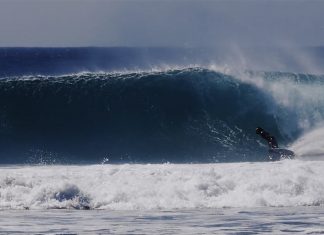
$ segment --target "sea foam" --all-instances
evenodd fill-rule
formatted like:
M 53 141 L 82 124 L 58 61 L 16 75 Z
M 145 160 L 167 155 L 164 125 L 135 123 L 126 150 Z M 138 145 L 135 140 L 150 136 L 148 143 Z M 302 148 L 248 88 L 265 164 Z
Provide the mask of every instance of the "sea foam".
M 136 210 L 154 210 L 211 208 L 240 207 L 305 206 L 323 205 L 324 201 L 324 162 L 316 161 L 286 160 L 281 162 L 265 163 L 235 163 L 213 164 L 152 164 L 144 165 L 138 164 L 75 166 L 33 166 L 1 167 L 0 180 L 0 209 L 55 209 L 60 208 L 83 209 Z

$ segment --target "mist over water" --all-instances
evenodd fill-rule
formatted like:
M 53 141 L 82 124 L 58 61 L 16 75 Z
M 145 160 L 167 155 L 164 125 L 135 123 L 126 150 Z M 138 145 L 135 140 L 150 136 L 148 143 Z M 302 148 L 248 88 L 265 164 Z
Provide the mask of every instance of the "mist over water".
M 292 144 L 291 149 L 295 151 L 301 159 L 310 160 L 324 160 L 324 144 L 323 140 L 324 134 L 324 127 L 323 123 L 318 125 L 313 129 L 311 131 L 307 132 Z
M 12 76 L 45 75 L 59 75 L 84 72 L 89 72 L 156 71 L 193 67 L 214 68 L 219 72 L 231 71 L 232 72 L 243 72 L 247 70 L 258 71 L 279 72 L 286 72 L 306 74 L 315 74 L 319 75 L 324 74 L 323 66 L 321 66 L 324 62 L 324 47 L 285 47 L 281 46 L 263 47 L 240 47 L 237 43 L 229 46 L 203 47 L 154 47 L 150 48 L 142 47 L 114 47 L 110 48 L 98 47 L 64 48 L 0 48 L 0 60 L 1 64 L 0 75 L 2 77 Z

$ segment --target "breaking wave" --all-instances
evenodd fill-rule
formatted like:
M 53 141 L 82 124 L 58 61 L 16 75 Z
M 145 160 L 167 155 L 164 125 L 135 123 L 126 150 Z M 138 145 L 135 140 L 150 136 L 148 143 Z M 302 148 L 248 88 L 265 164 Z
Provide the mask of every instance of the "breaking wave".
M 106 157 L 111 162 L 209 162 L 261 161 L 265 159 L 265 146 L 255 134 L 255 126 L 262 126 L 276 136 L 282 147 L 291 144 L 306 131 L 310 130 L 324 118 L 323 77 L 304 74 L 247 72 L 238 74 L 218 72 L 212 69 L 197 67 L 162 71 L 110 73 L 85 73 L 57 76 L 29 76 L 7 77 L 0 79 L 0 154 L 2 163 L 34 163 L 38 162 L 59 163 L 99 162 Z

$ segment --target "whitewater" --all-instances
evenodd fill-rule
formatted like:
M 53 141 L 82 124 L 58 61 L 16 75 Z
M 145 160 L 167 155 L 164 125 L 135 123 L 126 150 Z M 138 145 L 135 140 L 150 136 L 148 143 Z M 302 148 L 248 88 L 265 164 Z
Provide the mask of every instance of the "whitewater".
M 75 166 L 43 166 L 1 167 L 0 184 L 0 209 L 94 209 L 117 210 L 157 210 L 227 208 L 235 207 L 246 208 L 263 207 L 322 206 L 324 202 L 324 174 L 323 170 L 324 162 L 307 162 L 299 160 L 286 160 L 281 162 L 265 163 L 190 164 L 138 164 Z

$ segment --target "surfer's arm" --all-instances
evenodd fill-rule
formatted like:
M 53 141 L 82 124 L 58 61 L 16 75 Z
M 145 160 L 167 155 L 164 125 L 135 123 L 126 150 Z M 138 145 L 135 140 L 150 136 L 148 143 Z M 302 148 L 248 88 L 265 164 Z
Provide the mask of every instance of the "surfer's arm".
M 257 128 L 257 134 L 258 134 L 264 139 L 267 141 L 270 148 L 278 148 L 278 145 L 276 140 L 274 136 L 272 136 L 267 132 L 265 131 L 261 128 Z

